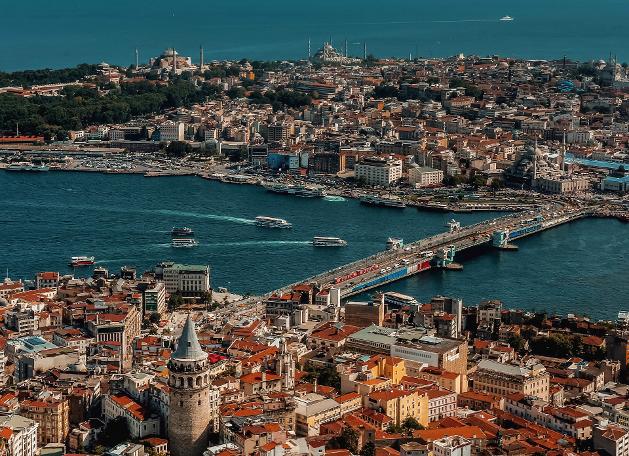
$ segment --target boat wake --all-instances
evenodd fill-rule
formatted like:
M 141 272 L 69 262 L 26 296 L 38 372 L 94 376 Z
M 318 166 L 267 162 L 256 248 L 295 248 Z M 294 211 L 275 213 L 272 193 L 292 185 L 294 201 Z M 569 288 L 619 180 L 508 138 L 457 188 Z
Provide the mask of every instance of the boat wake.
M 205 244 L 211 247 L 229 247 L 252 246 L 270 246 L 309 245 L 311 244 L 311 241 L 296 241 L 270 240 L 268 241 L 239 241 L 231 242 L 217 243 Z
M 346 201 L 344 197 L 338 196 L 326 196 L 323 198 L 325 201 L 334 202 L 341 202 Z
M 127 258 L 123 258 L 121 259 L 107 259 L 95 261 L 94 264 L 101 264 L 120 263 L 132 262 L 135 260 Z
M 157 213 L 168 216 L 184 217 L 205 219 L 235 223 L 249 225 L 254 225 L 254 220 L 242 218 L 223 215 L 213 214 L 206 214 L 202 213 L 179 211 L 169 210 L 163 209 L 165 210 L 158 210 Z

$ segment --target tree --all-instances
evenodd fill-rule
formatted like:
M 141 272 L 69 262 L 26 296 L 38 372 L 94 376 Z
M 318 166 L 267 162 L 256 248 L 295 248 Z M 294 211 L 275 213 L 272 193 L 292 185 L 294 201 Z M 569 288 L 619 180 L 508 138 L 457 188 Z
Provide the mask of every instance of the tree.
M 314 382 L 316 380 L 319 385 L 329 386 L 339 390 L 341 385 L 341 381 L 338 373 L 334 367 L 326 367 L 318 369 L 309 364 L 306 365 L 306 370 L 308 373 L 306 376 L 306 380 L 310 382 Z
M 112 447 L 129 439 L 130 434 L 126 418 L 121 416 L 108 421 L 99 437 L 99 443 L 108 447 Z
M 375 449 L 376 451 L 375 445 L 373 442 L 369 441 L 363 447 L 360 452 L 360 456 L 375 456 Z
M 161 320 L 161 314 L 158 312 L 154 312 L 150 314 L 149 319 L 150 322 L 156 324 L 160 322 Z
M 168 302 L 168 306 L 171 311 L 175 310 L 185 303 L 181 294 L 177 292 L 170 295 Z
M 176 157 L 183 157 L 190 153 L 192 149 L 189 143 L 181 141 L 172 141 L 166 148 L 166 153 L 171 156 Z
M 501 189 L 504 188 L 504 183 L 502 180 L 494 178 L 491 182 L 490 185 L 490 187 L 495 197 L 496 192 Z
M 409 416 L 402 422 L 402 427 L 409 431 L 416 430 L 424 429 L 424 428 L 414 417 L 410 416 Z
M 340 435 L 330 440 L 330 447 L 348 449 L 352 454 L 356 454 L 358 452 L 358 448 L 359 436 L 356 430 L 349 426 L 345 426 L 342 431 Z

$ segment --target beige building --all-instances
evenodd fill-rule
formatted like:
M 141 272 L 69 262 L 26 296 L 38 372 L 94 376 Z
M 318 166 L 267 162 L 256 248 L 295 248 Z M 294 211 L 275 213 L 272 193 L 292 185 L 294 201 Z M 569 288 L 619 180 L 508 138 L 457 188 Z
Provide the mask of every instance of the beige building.
M 67 400 L 54 400 L 50 401 L 32 400 L 25 400 L 20 405 L 21 409 L 19 414 L 38 423 L 38 442 L 40 447 L 50 443 L 65 443 L 67 437 L 69 432 L 69 406 Z
M 533 396 L 548 402 L 549 396 L 549 384 L 550 376 L 543 365 L 537 364 L 529 367 L 501 363 L 491 360 L 485 359 L 480 362 L 476 371 L 473 376 L 473 390 L 502 396 L 506 396 L 513 393 L 520 393 L 526 396 Z
M 373 324 L 377 326 L 382 326 L 384 320 L 385 310 L 385 304 L 382 302 L 348 302 L 345 306 L 345 324 L 361 328 L 367 327 Z
M 325 398 L 327 397 L 314 393 L 309 393 L 302 397 L 295 398 L 296 407 L 295 411 L 296 423 L 296 434 L 299 436 L 318 436 L 321 424 L 337 420 L 341 417 L 341 404 L 333 399 Z
M 408 169 L 408 178 L 410 186 L 419 187 L 436 186 L 441 185 L 444 177 L 443 171 L 428 167 L 416 167 L 414 166 Z
M 361 181 L 368 185 L 375 186 L 388 186 L 400 180 L 402 176 L 402 161 L 398 159 L 394 159 L 379 157 L 367 157 L 355 165 L 355 177 L 357 181 Z
M 381 412 L 393 419 L 396 425 L 401 425 L 407 417 L 414 417 L 423 427 L 427 426 L 429 421 L 429 415 L 428 396 L 424 393 L 414 390 L 391 389 L 387 390 L 377 391 L 370 394 L 363 400 L 365 408 L 370 408 Z

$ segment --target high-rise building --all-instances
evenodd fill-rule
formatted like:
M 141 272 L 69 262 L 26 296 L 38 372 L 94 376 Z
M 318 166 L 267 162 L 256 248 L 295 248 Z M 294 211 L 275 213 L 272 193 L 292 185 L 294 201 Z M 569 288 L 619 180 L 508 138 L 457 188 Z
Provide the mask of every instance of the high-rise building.
M 172 354 L 168 366 L 169 370 L 170 402 L 168 422 L 168 435 L 170 447 L 170 451 L 173 456 L 199 456 L 206 450 L 208 443 L 208 434 L 210 429 L 212 410 L 217 408 L 217 404 L 213 400 L 215 395 L 211 394 L 208 355 L 200 345 L 191 319 L 189 315 L 175 349 Z

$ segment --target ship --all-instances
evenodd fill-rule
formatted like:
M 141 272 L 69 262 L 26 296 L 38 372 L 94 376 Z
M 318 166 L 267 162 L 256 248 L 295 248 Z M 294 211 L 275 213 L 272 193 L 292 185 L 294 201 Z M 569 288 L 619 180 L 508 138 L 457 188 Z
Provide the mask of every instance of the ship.
M 70 261 L 69 266 L 73 267 L 77 267 L 93 265 L 95 263 L 95 259 L 93 256 L 87 257 L 89 256 L 74 256 L 76 257 L 72 257 Z
M 501 19 L 500 17 L 500 21 L 513 21 L 514 19 L 510 16 L 506 15 L 508 16 L 503 16 Z
M 323 197 L 327 195 L 324 190 L 319 188 L 309 187 L 298 185 L 291 185 L 274 183 L 272 184 L 265 185 L 266 190 L 274 193 L 304 197 L 312 198 L 317 197 Z
M 396 208 L 405 208 L 406 204 L 402 200 L 398 199 L 377 197 L 378 196 L 365 196 L 360 199 L 361 204 L 376 206 L 380 206 Z
M 315 236 L 312 241 L 312 245 L 316 247 L 339 247 L 347 245 L 347 241 L 337 237 L 333 237 Z
M 386 246 L 386 250 L 398 250 L 402 248 L 403 246 L 403 239 L 397 238 L 391 238 L 391 237 L 387 239 Z
M 37 165 L 30 163 L 14 163 L 5 168 L 6 171 L 23 172 L 45 172 L 49 171 L 50 167 L 43 165 Z
M 194 247 L 198 245 L 198 243 L 195 239 L 189 238 L 176 238 L 171 240 L 171 247 L 178 248 L 190 248 Z
M 255 225 L 260 227 L 269 228 L 292 228 L 292 224 L 285 220 L 284 219 L 265 216 L 259 216 L 255 218 Z
M 414 297 L 395 292 L 386 292 L 381 294 L 386 305 L 396 308 L 400 308 L 406 306 L 410 306 L 413 310 L 417 308 L 419 304 L 417 300 Z
M 187 236 L 193 236 L 194 234 L 193 230 L 191 228 L 187 227 L 173 227 L 171 231 L 171 235 L 174 237 Z

